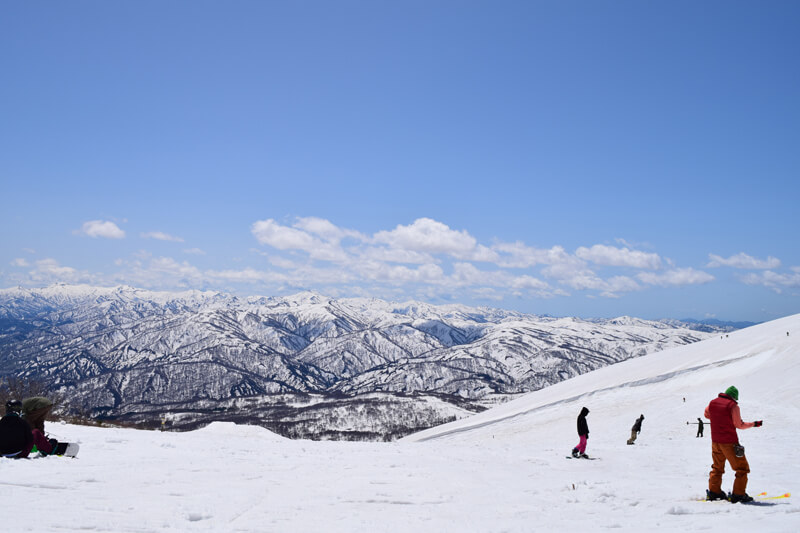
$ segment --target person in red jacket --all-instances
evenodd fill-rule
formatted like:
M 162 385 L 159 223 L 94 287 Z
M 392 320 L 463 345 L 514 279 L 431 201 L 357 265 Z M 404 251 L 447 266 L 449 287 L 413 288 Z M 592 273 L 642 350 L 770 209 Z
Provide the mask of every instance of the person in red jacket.
M 710 473 L 707 494 L 707 500 L 729 499 L 732 503 L 747 502 L 754 500 L 746 492 L 747 476 L 750 471 L 748 462 L 744 454 L 744 448 L 739 443 L 736 430 L 762 426 L 763 421 L 749 422 L 743 422 L 738 404 L 738 388 L 731 386 L 709 403 L 704 412 L 705 418 L 710 419 L 712 447 L 712 468 Z M 732 492 L 729 498 L 721 489 L 722 479 L 726 460 L 736 473 Z

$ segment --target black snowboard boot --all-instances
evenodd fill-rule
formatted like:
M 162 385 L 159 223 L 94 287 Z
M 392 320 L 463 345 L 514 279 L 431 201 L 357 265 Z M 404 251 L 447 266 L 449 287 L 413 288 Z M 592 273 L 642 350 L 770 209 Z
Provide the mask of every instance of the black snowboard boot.
M 744 495 L 731 494 L 729 499 L 731 503 L 745 503 L 752 502 L 754 499 L 750 496 L 745 493 Z
M 728 499 L 727 495 L 723 492 L 713 492 L 709 490 L 706 491 L 707 495 L 706 500 L 708 501 L 723 500 L 728 500 Z
M 577 448 L 573 448 L 571 453 L 573 457 L 577 458 L 580 456 L 579 452 Z

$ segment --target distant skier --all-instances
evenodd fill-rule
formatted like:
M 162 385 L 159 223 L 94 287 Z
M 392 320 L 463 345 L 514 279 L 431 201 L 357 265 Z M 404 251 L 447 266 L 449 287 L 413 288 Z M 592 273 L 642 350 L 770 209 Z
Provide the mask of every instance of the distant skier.
M 642 423 L 645 417 L 642 413 L 639 418 L 635 422 L 631 429 L 631 436 L 627 443 L 629 445 L 633 445 L 637 437 L 641 430 Z
M 24 452 L 27 456 L 27 452 L 31 447 L 33 442 L 33 438 L 30 426 L 20 417 L 20 412 L 22 408 L 22 403 L 18 400 L 9 400 L 6 404 L 6 414 L 0 420 L 0 457 L 16 458 L 21 457 Z
M 696 438 L 700 437 L 701 438 L 703 437 L 704 425 L 702 419 L 698 417 L 698 428 L 696 436 Z
M 746 492 L 747 476 L 750 471 L 748 462 L 745 456 L 744 447 L 739 444 L 738 437 L 736 430 L 762 426 L 763 421 L 747 422 L 742 422 L 738 401 L 738 388 L 731 386 L 708 404 L 703 415 L 710 420 L 712 445 L 712 469 L 709 474 L 707 500 L 719 500 L 728 498 L 721 488 L 723 474 L 726 460 L 736 472 L 732 492 L 729 499 L 732 503 L 754 501 Z
M 574 457 L 589 458 L 585 453 L 589 432 L 586 416 L 589 412 L 588 408 L 583 407 L 577 419 L 577 430 L 579 437 L 579 443 L 572 451 L 572 456 Z

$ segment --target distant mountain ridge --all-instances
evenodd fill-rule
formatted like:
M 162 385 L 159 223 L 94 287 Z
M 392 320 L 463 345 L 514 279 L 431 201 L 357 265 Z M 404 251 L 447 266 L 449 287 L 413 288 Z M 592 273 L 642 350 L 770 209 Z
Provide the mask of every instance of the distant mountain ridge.
M 155 292 L 124 286 L 112 288 L 60 285 L 39 289 L 0 289 L 0 366 L 2 374 L 42 381 L 69 399 L 70 403 L 93 416 L 152 422 L 158 414 L 171 413 L 176 425 L 189 425 L 210 416 L 220 419 L 255 416 L 262 424 L 283 424 L 290 419 L 317 432 L 329 432 L 325 419 L 334 407 L 369 405 L 373 416 L 396 418 L 400 415 L 392 406 L 403 404 L 403 411 L 422 409 L 425 420 L 409 421 L 409 429 L 467 415 L 484 404 L 499 401 L 626 359 L 703 339 L 726 329 L 675 321 L 648 321 L 630 317 L 600 320 L 538 316 L 497 309 L 451 305 L 437 306 L 418 302 L 396 303 L 373 299 L 332 299 L 310 291 L 286 297 L 238 297 L 213 291 Z M 366 423 L 371 439 L 382 434 L 374 419 L 350 422 L 339 416 L 340 427 L 333 434 L 361 431 Z M 313 419 L 296 420 L 298 413 L 307 412 L 313 405 Z M 404 428 L 392 427 L 393 436 L 401 434 Z
M 701 327 L 709 328 L 709 331 L 713 331 L 715 327 L 717 330 L 721 329 L 727 331 L 732 331 L 751 327 L 760 324 L 760 322 L 740 321 L 723 321 L 715 319 L 698 319 L 687 318 L 678 321 L 687 324 L 695 324 Z

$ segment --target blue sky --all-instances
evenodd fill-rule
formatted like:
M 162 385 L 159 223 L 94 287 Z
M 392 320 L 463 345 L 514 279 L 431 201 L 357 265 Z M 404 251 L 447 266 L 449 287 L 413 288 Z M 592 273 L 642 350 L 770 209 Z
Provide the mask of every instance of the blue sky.
M 311 289 L 336 297 L 359 296 L 492 306 L 553 315 L 700 318 L 761 321 L 800 312 L 799 192 L 800 144 L 800 5 L 796 2 L 427 1 L 3 2 L 0 6 L 0 287 L 79 283 L 108 286 L 123 284 L 163 290 L 212 289 L 244 294 L 279 295 Z

